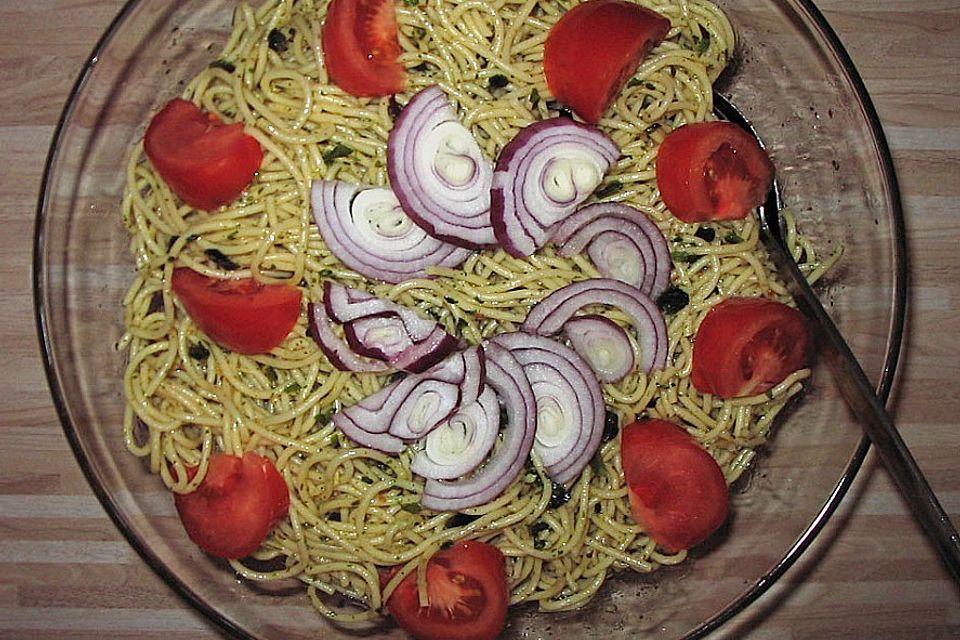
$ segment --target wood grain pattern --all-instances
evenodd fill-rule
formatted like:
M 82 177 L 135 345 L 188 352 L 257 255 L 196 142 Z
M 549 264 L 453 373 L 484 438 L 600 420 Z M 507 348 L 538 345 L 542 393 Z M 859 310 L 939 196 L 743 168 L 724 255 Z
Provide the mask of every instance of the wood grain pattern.
M 0 208 L 0 346 L 0 639 L 60 638 L 66 640 L 104 637 L 156 640 L 178 634 L 202 640 L 222 637 L 217 630 L 172 593 L 124 541 L 96 501 L 71 454 L 53 408 L 42 369 L 32 312 L 30 239 L 47 146 L 69 90 L 86 56 L 122 3 L 118 0 L 42 0 L 0 3 L 0 183 L 4 206 Z M 865 79 L 889 138 L 905 203 L 912 271 L 909 334 L 895 397 L 896 416 L 907 441 L 954 520 L 960 520 L 960 284 L 960 55 L 960 4 L 953 0 L 824 0 L 818 3 L 840 36 Z M 853 491 L 808 555 L 752 609 L 724 629 L 720 636 L 754 638 L 960 638 L 960 596 L 882 469 L 871 458 Z

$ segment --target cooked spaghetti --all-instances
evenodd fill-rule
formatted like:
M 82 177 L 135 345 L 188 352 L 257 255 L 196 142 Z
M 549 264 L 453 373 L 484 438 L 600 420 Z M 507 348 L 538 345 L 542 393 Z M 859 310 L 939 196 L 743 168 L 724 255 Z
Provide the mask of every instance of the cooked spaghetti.
M 493 502 L 461 513 L 432 512 L 419 506 L 423 480 L 410 473 L 411 451 L 396 457 L 353 445 L 331 423 L 333 413 L 381 388 L 389 376 L 338 371 L 320 352 L 302 317 L 288 338 L 268 355 L 244 356 L 224 350 L 198 330 L 171 293 L 169 284 L 175 264 L 215 277 L 245 277 L 300 286 L 307 300 L 320 301 L 323 279 L 331 278 L 418 309 L 470 343 L 519 327 L 532 305 L 554 289 L 598 274 L 586 256 L 560 258 L 550 246 L 524 260 L 493 250 L 476 252 L 459 269 L 433 268 L 432 277 L 392 285 L 370 281 L 350 271 L 326 248 L 312 219 L 309 196 L 311 180 L 324 178 L 369 185 L 386 185 L 386 141 L 393 119 L 390 99 L 355 99 L 327 82 L 319 41 L 325 2 L 270 0 L 257 10 L 244 4 L 236 10 L 233 32 L 218 59 L 191 82 L 182 96 L 229 121 L 241 121 L 266 151 L 260 173 L 243 197 L 212 215 L 179 203 L 137 147 L 130 158 L 122 218 L 131 233 L 137 276 L 125 300 L 127 366 L 125 432 L 127 445 L 175 492 L 190 492 L 202 481 L 211 453 L 257 451 L 274 461 L 291 490 L 291 511 L 255 556 L 269 572 L 232 562 L 238 573 L 252 580 L 299 579 L 322 614 L 343 622 L 373 618 L 399 580 L 422 567 L 445 542 L 470 538 L 491 542 L 506 554 L 512 604 L 534 601 L 544 610 L 567 610 L 585 605 L 612 573 L 624 570 L 643 572 L 682 561 L 686 554 L 664 555 L 633 520 L 620 467 L 618 438 L 609 439 L 558 507 L 550 480 L 534 456 L 515 484 Z M 700 394 L 689 382 L 693 336 L 706 311 L 731 295 L 787 297 L 758 245 L 758 224 L 751 218 L 718 226 L 713 238 L 673 218 L 658 199 L 653 167 L 659 140 L 676 125 L 712 118 L 712 83 L 732 56 L 735 36 L 725 16 L 706 0 L 643 1 L 674 25 L 665 41 L 648 56 L 599 126 L 619 145 L 623 155 L 592 198 L 625 202 L 644 210 L 662 229 L 674 254 L 673 284 L 689 294 L 689 305 L 667 316 L 671 357 L 666 368 L 649 376 L 636 371 L 620 383 L 604 386 L 605 402 L 625 424 L 641 414 L 669 418 L 685 425 L 720 463 L 729 484 L 746 468 L 780 410 L 810 372 L 803 369 L 760 397 L 725 400 Z M 550 27 L 570 3 L 551 0 L 421 0 L 397 5 L 403 65 L 411 72 L 400 104 L 429 84 L 440 84 L 490 160 L 526 124 L 558 114 L 542 75 L 543 44 Z M 825 267 L 811 245 L 802 246 L 806 267 L 815 277 Z M 377 567 L 404 565 L 382 592 Z M 345 595 L 359 606 L 335 609 L 327 595 Z M 269 35 L 278 30 L 286 41 L 282 51 L 271 49 Z M 213 250 L 239 267 L 228 271 L 210 255 Z M 189 482 L 186 467 L 199 467 Z M 616 309 L 602 311 L 618 321 Z

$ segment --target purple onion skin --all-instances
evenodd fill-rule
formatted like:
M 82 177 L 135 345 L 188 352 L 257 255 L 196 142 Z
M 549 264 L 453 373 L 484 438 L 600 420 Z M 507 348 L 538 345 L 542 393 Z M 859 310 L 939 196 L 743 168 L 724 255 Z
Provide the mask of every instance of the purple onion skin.
M 388 138 L 387 170 L 390 181 L 403 209 L 412 220 L 434 238 L 463 248 L 480 249 L 494 245 L 496 241 L 490 222 L 490 182 L 492 175 L 492 165 L 483 156 L 468 130 L 460 124 L 452 105 L 439 86 L 431 85 L 414 95 L 397 118 Z M 475 172 L 468 189 L 461 186 L 449 186 L 445 190 L 438 173 L 423 174 L 414 167 L 420 155 L 425 153 L 422 137 L 427 136 L 440 125 L 446 123 L 461 125 L 463 136 L 469 136 L 472 153 L 468 155 L 475 164 Z M 456 197 L 466 193 L 473 193 L 477 199 L 463 201 Z
M 426 508 L 439 511 L 454 511 L 481 505 L 492 501 L 511 485 L 521 473 L 532 449 L 536 426 L 536 406 L 532 389 L 521 365 L 508 350 L 492 342 L 484 342 L 483 347 L 486 358 L 486 383 L 494 388 L 507 409 L 507 422 L 503 427 L 504 438 L 500 447 L 481 469 L 472 476 L 451 482 L 428 479 L 420 503 Z
M 525 181 L 530 164 L 538 160 L 541 154 L 556 153 L 558 145 L 571 145 L 579 152 L 588 152 L 596 156 L 601 173 L 607 172 L 620 155 L 620 151 L 610 138 L 596 127 L 566 118 L 559 117 L 533 123 L 522 130 L 503 148 L 495 166 L 491 199 L 491 222 L 497 240 L 505 251 L 515 257 L 524 257 L 532 254 L 549 240 L 551 229 L 558 220 L 546 226 L 537 220 L 538 203 L 523 201 Z M 577 199 L 567 202 L 559 215 L 560 219 L 570 214 L 590 193 L 582 193 Z M 531 175 L 529 179 L 542 180 L 542 175 Z
M 640 367 L 647 373 L 666 366 L 669 348 L 666 324 L 662 314 L 653 301 L 634 287 L 619 281 L 607 278 L 596 278 L 577 282 L 557 290 L 546 297 L 533 307 L 522 326 L 522 330 L 541 335 L 556 335 L 562 328 L 563 324 L 581 308 L 589 304 L 604 304 L 618 307 L 630 316 L 631 322 L 635 328 L 641 352 Z

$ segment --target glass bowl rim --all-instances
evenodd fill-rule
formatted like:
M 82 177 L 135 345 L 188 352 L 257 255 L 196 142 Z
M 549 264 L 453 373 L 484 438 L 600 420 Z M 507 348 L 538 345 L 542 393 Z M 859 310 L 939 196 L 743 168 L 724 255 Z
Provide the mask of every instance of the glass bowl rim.
M 70 91 L 57 123 L 45 161 L 34 229 L 32 277 L 35 322 L 40 344 L 45 374 L 60 422 L 75 457 L 89 485 L 112 521 L 130 545 L 156 574 L 182 598 L 225 632 L 245 640 L 259 640 L 194 592 L 157 556 L 141 544 L 134 527 L 126 518 L 118 502 L 105 488 L 88 460 L 80 436 L 72 422 L 56 367 L 44 300 L 44 251 L 46 244 L 43 224 L 50 200 L 51 172 L 56 163 L 61 142 L 77 101 L 101 55 L 141 0 L 127 0 L 100 37 L 84 63 Z M 907 300 L 908 265 L 905 224 L 901 198 L 891 153 L 880 119 L 863 80 L 837 34 L 812 0 L 783 0 L 806 13 L 819 32 L 823 43 L 836 57 L 862 108 L 868 130 L 875 145 L 883 177 L 888 187 L 892 218 L 894 267 L 892 297 L 893 309 L 881 374 L 875 388 L 882 405 L 886 403 L 894 384 L 904 335 Z M 816 538 L 840 504 L 860 470 L 870 447 L 870 440 L 863 435 L 836 484 L 819 510 L 779 561 L 750 587 L 723 609 L 686 634 L 685 639 L 701 638 L 716 630 L 758 600 L 803 554 Z

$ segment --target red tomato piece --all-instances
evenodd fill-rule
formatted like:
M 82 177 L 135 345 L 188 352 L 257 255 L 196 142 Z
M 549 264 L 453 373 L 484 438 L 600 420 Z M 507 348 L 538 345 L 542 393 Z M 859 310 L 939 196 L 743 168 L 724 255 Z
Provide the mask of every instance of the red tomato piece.
M 498 637 L 505 625 L 509 600 L 509 595 L 504 556 L 496 547 L 479 541 L 463 541 L 435 554 L 427 565 L 428 606 L 420 607 L 416 572 L 406 577 L 391 595 L 386 604 L 389 611 L 403 629 L 419 640 L 492 640 Z M 381 578 L 384 585 L 394 573 L 395 569 Z
M 567 105 L 588 123 L 596 124 L 649 51 L 663 40 L 672 25 L 669 20 L 653 11 L 626 0 L 590 0 L 576 6 L 561 17 L 549 32 L 544 49 L 544 72 L 548 86 L 556 99 Z
M 211 456 L 206 475 L 196 490 L 190 494 L 175 494 L 175 505 L 189 538 L 206 552 L 214 556 L 232 559 L 245 557 L 257 550 L 278 521 L 287 514 L 289 506 L 289 493 L 285 480 L 270 460 L 255 453 L 249 451 L 242 458 L 220 453 Z M 192 479 L 197 470 L 191 467 L 187 472 Z
M 375 97 L 392 95 L 403 90 L 406 80 L 406 71 L 398 60 L 401 50 L 399 43 L 395 9 L 392 0 L 331 0 L 322 29 L 322 46 L 328 73 L 331 81 L 343 90 L 357 97 Z
M 707 313 L 698 330 L 694 346 L 691 381 L 699 391 L 727 398 L 757 395 L 767 391 L 804 366 L 809 354 L 811 339 L 806 319 L 798 310 L 776 301 L 767 299 L 741 297 L 728 299 L 716 305 Z
M 772 185 L 774 170 L 771 160 L 750 133 L 733 123 L 717 121 L 688 124 L 672 131 L 660 145 L 656 167 L 657 180 L 663 202 L 674 216 L 685 222 L 742 219 L 753 209 L 763 203 Z
M 290 332 L 299 318 L 302 293 L 297 287 L 281 284 L 265 284 L 251 278 L 241 279 L 221 279 L 208 277 L 188 268 L 174 268 L 172 283 L 173 290 L 194 322 L 206 335 L 219 344 L 241 354 L 266 353 L 279 345 Z
M 663 420 L 647 419 L 633 422 L 622 430 L 621 459 L 634 518 L 659 545 L 673 553 L 690 548 L 702 542 L 720 527 L 727 518 L 729 507 L 729 491 L 721 469 L 712 456 L 685 430 L 673 423 Z
M 173 99 L 153 117 L 147 129 L 144 140 L 144 150 L 152 165 L 174 193 L 190 206 L 203 210 L 213 210 L 236 199 L 252 182 L 263 160 L 263 152 L 257 140 L 245 133 L 241 123 L 225 124 L 214 114 L 203 111 L 191 102 L 181 99 Z

